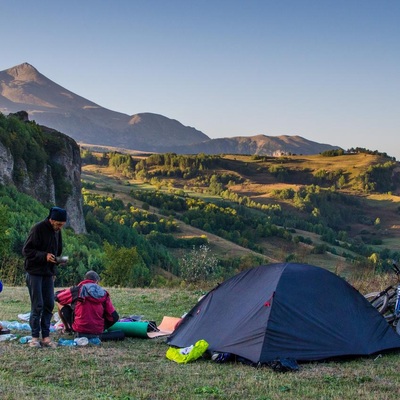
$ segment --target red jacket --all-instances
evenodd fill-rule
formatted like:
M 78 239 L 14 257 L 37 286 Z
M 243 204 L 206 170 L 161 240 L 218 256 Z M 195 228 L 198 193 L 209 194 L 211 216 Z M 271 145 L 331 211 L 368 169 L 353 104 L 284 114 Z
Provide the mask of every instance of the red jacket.
M 94 281 L 90 280 L 84 280 L 76 286 L 61 291 L 56 294 L 56 301 L 62 305 L 71 305 L 74 311 L 74 317 L 72 327 L 74 331 L 79 333 L 98 334 L 102 333 L 119 319 L 119 317 L 112 303 L 108 292 Z

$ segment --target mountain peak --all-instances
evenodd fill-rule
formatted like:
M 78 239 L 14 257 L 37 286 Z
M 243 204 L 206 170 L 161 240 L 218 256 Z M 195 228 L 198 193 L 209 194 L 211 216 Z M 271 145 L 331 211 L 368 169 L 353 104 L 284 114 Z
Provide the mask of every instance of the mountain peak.
M 37 69 L 36 69 L 30 64 L 26 62 L 24 63 L 23 63 L 8 69 L 8 70 L 5 71 L 14 78 L 14 79 L 22 81 L 35 81 L 39 78 L 40 74 Z
M 48 78 L 27 62 L 21 64 L 0 72 L 0 112 L 5 114 L 17 112 L 23 110 L 27 112 L 30 120 L 35 120 L 37 123 L 67 134 L 74 139 L 85 143 L 105 145 L 129 149 L 160 152 L 165 146 L 177 144 L 182 145 L 197 143 L 209 139 L 207 135 L 193 128 L 184 126 L 179 122 L 157 114 L 147 113 L 131 116 L 106 109 L 66 89 Z

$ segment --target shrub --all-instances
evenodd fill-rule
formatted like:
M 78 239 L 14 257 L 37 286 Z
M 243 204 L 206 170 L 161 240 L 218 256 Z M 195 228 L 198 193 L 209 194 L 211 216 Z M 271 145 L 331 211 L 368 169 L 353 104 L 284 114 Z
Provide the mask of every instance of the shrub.
M 192 283 L 198 282 L 205 281 L 212 278 L 216 274 L 218 267 L 219 261 L 215 256 L 211 254 L 211 251 L 209 247 L 205 245 L 202 245 L 197 248 L 194 245 L 193 248 L 190 252 L 185 253 L 183 257 L 179 260 L 179 264 L 181 276 L 185 281 Z

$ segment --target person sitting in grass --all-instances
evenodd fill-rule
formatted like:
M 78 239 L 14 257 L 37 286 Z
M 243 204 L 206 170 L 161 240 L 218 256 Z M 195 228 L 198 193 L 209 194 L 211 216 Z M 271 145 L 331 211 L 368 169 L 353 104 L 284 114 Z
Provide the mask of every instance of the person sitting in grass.
M 99 337 L 104 331 L 112 326 L 119 320 L 119 316 L 113 305 L 108 292 L 99 285 L 100 277 L 95 271 L 88 271 L 85 275 L 84 280 L 77 285 L 70 288 L 59 291 L 55 293 L 55 299 L 57 303 L 58 311 L 65 328 L 65 331 L 74 333 L 76 337 Z

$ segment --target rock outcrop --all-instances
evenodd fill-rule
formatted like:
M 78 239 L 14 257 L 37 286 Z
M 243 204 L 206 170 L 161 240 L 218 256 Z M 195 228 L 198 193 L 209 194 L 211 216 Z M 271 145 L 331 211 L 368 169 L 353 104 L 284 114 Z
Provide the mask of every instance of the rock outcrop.
M 76 142 L 71 138 L 61 133 L 42 126 L 41 128 L 43 132 L 56 136 L 59 146 L 52 151 L 47 151 L 48 157 L 48 161 L 41 170 L 35 172 L 29 171 L 26 164 L 22 158 L 15 160 L 10 150 L 0 140 L 0 184 L 12 184 L 16 186 L 18 190 L 31 196 L 43 204 L 52 204 L 66 208 L 68 215 L 68 225 L 77 233 L 86 233 L 85 223 L 83 213 L 83 201 L 81 191 L 81 166 L 80 149 Z M 64 191 L 61 185 L 54 181 L 52 167 L 63 171 L 63 182 L 68 186 L 68 190 Z M 26 113 L 17 113 L 18 118 L 24 121 L 24 117 Z M 15 176 L 15 171 L 18 171 L 18 180 Z

